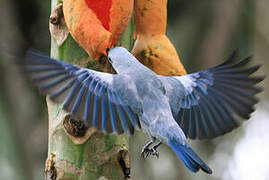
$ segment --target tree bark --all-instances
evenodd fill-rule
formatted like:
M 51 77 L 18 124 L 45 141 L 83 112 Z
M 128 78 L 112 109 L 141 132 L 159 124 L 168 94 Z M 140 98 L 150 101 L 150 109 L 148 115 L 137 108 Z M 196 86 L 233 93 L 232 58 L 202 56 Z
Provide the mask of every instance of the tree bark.
M 48 155 L 45 172 L 45 179 L 104 179 L 115 179 L 119 180 L 124 179 L 129 176 L 130 172 L 129 161 L 129 138 L 127 134 L 119 135 L 105 135 L 101 132 L 96 131 L 92 128 L 87 129 L 82 121 L 74 119 L 58 105 L 53 103 L 48 97 L 47 100 L 49 119 L 49 132 Z M 100 70 L 99 64 L 90 59 L 85 51 L 79 47 L 70 35 L 68 36 L 61 46 L 58 46 L 53 38 L 51 44 L 51 55 L 53 58 L 60 59 L 67 62 L 89 68 Z M 133 27 L 131 23 L 119 43 L 123 46 L 130 50 L 133 44 Z M 52 0 L 52 9 L 56 6 L 58 0 Z M 104 70 L 109 71 L 109 67 Z M 104 69 L 104 63 L 102 65 L 103 69 Z

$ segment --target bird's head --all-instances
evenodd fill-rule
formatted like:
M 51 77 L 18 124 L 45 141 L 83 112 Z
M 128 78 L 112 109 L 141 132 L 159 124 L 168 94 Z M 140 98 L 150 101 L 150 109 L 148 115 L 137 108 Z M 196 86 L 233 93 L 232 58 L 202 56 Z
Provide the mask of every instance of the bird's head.
M 116 47 L 108 50 L 108 55 L 107 57 L 109 61 L 117 73 L 122 73 L 127 72 L 132 69 L 129 68 L 132 68 L 137 65 L 140 64 L 138 60 L 126 49 L 122 47 Z

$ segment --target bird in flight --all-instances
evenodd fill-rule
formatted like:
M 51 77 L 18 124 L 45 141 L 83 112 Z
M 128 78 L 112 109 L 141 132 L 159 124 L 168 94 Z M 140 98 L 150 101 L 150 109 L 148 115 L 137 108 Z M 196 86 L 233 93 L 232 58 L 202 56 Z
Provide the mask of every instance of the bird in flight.
M 48 95 L 54 102 L 62 104 L 63 109 L 75 117 L 84 121 L 89 127 L 93 127 L 107 133 L 115 133 L 120 134 L 126 132 L 133 134 L 135 129 L 140 129 L 149 135 L 150 141 L 143 147 L 141 155 L 145 158 L 151 155 L 159 156 L 157 149 L 161 144 L 168 144 L 191 172 L 202 171 L 211 174 L 212 170 L 192 149 L 186 139 L 206 139 L 213 138 L 226 133 L 239 126 L 238 116 L 247 120 L 254 110 L 254 106 L 258 101 L 254 96 L 262 90 L 255 85 L 265 78 L 251 76 L 260 66 L 245 67 L 250 61 L 249 57 L 236 63 L 236 52 L 223 63 L 214 67 L 198 72 L 181 76 L 164 76 L 158 75 L 142 64 L 127 50 L 122 47 L 116 47 L 109 50 L 107 58 L 118 74 L 111 74 L 84 68 L 58 60 L 56 60 L 32 50 L 27 51 L 23 63 L 24 69 L 42 93 Z

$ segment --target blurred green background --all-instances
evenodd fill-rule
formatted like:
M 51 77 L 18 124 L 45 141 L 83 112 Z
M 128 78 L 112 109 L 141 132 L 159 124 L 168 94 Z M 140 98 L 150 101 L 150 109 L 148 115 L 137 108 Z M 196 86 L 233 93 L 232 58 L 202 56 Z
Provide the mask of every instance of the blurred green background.
M 44 179 L 43 175 L 47 153 L 47 131 L 48 127 L 46 103 L 44 97 L 40 97 L 37 91 L 23 75 L 14 62 L 21 60 L 24 49 L 31 47 L 48 54 L 50 49 L 50 36 L 48 28 L 48 19 L 50 12 L 50 1 L 27 0 L 21 1 L 1 0 L 0 13 L 0 122 L 0 179 L 11 180 L 35 180 Z M 225 60 L 235 49 L 240 49 L 240 58 L 253 55 L 253 64 L 264 64 L 258 74 L 263 75 L 268 73 L 269 61 L 269 22 L 269 1 L 265 0 L 256 1 L 252 0 L 170 0 L 168 4 L 168 23 L 167 34 L 176 47 L 183 63 L 189 73 L 213 66 Z M 269 174 L 269 93 L 268 89 L 269 80 L 268 78 L 260 84 L 266 90 L 259 95 L 260 102 L 257 106 L 257 111 L 253 113 L 251 120 L 246 122 L 239 128 L 226 135 L 213 140 L 201 141 L 190 141 L 194 149 L 210 166 L 213 170 L 213 175 L 209 176 L 201 172 L 194 174 L 188 171 L 172 151 L 164 145 L 160 147 L 160 159 L 149 158 L 145 161 L 140 159 L 140 152 L 143 145 L 148 140 L 146 135 L 142 133 L 137 133 L 131 138 L 132 164 L 131 175 L 133 180 L 214 180 L 218 179 L 229 180 L 269 180 Z

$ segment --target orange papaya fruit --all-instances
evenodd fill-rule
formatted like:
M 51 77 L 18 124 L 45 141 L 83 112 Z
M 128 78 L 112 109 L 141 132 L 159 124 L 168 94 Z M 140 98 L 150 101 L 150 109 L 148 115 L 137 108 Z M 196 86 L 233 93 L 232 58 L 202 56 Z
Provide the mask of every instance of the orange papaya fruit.
M 135 0 L 134 5 L 134 16 L 135 30 L 137 34 L 165 34 L 166 32 L 167 12 L 167 7 L 166 9 L 167 4 L 167 0 Z
M 180 60 L 175 48 L 166 35 L 167 15 L 167 0 L 135 0 L 134 5 L 134 18 L 136 37 L 135 43 L 132 52 L 136 58 L 140 60 L 143 64 L 151 69 L 158 74 L 163 75 L 182 75 L 186 74 L 186 71 Z
M 69 31 L 72 36 L 78 43 L 93 59 L 98 60 L 101 55 L 107 55 L 106 50 L 116 43 L 127 27 L 132 14 L 133 6 L 133 0 L 63 0 L 63 11 L 66 23 Z
M 186 74 L 186 72 L 179 58 L 175 48 L 168 38 L 163 34 L 153 35 L 138 35 L 137 39 L 133 48 L 132 52 L 135 56 L 140 61 L 146 66 L 158 74 L 163 75 L 167 75 L 171 76 L 176 75 L 182 75 Z

